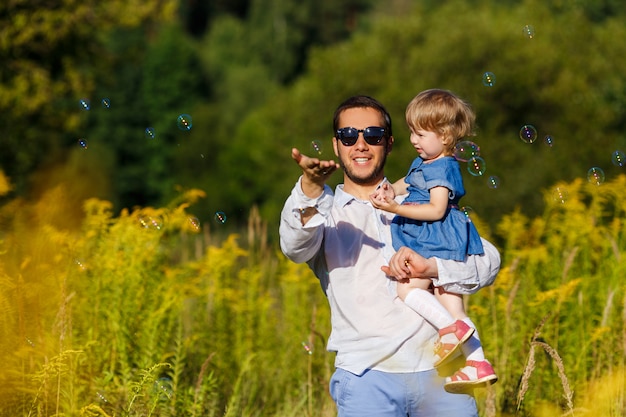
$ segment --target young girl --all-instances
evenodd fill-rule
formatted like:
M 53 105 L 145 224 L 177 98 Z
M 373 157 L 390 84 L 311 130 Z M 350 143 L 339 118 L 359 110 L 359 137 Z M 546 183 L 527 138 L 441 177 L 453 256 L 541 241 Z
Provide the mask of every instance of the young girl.
M 469 255 L 479 255 L 483 253 L 482 243 L 475 227 L 458 208 L 459 201 L 465 193 L 459 165 L 453 155 L 456 142 L 462 138 L 473 134 L 475 114 L 469 105 L 450 91 L 433 89 L 418 94 L 408 105 L 406 111 L 406 120 L 411 132 L 410 141 L 420 156 L 413 161 L 407 176 L 393 184 L 385 183 L 371 196 L 371 202 L 376 207 L 396 214 L 391 227 L 394 249 L 407 246 L 426 258 L 433 257 L 463 261 Z M 475 326 L 464 311 L 463 294 L 475 293 L 480 288 L 477 281 L 454 277 L 455 281 L 443 282 L 438 279 L 411 279 L 406 282 L 398 282 L 398 293 L 405 303 L 437 328 L 440 337 L 434 350 L 438 358 L 435 367 L 439 367 L 462 352 L 466 359 L 465 367 L 446 379 L 445 389 L 450 392 L 467 392 L 477 387 L 495 383 L 498 377 L 485 357 Z M 395 196 L 408 193 L 401 205 L 395 201 Z M 428 289 L 432 283 L 434 287 L 434 296 Z

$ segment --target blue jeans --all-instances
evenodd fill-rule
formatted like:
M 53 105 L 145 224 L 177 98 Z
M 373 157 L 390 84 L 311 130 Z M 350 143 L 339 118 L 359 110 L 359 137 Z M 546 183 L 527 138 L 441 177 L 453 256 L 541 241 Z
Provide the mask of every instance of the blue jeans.
M 330 381 L 330 393 L 337 407 L 339 417 L 478 417 L 476 403 L 473 397 L 468 395 L 447 393 L 443 388 L 444 378 L 440 377 L 435 370 L 424 371 L 412 373 L 390 373 L 368 370 L 363 375 L 358 376 L 342 369 L 336 369 Z

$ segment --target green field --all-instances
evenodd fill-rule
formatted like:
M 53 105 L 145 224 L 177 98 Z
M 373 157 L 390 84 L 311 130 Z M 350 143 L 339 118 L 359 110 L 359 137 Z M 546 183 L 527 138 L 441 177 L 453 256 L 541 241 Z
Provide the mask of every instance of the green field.
M 165 208 L 139 208 L 113 217 L 110 202 L 89 199 L 82 207 L 66 207 L 66 189 L 61 186 L 47 191 L 38 201 L 13 200 L 0 208 L 0 345 L 3 371 L 0 375 L 0 416 L 334 416 L 334 405 L 327 392 L 327 382 L 333 369 L 333 355 L 324 350 L 329 330 L 329 312 L 322 292 L 308 267 L 289 262 L 268 239 L 267 224 L 251 209 L 248 228 L 238 233 L 219 237 L 220 222 L 201 225 L 185 209 L 204 193 L 193 189 Z M 474 220 L 482 234 L 498 244 L 504 260 L 495 284 L 468 298 L 469 311 L 480 331 L 484 346 L 501 380 L 491 388 L 475 391 L 482 416 L 626 416 L 624 359 L 626 355 L 626 217 L 626 177 L 622 175 L 599 186 L 580 181 L 557 185 L 568 192 L 564 203 L 552 198 L 553 190 L 546 190 L 544 215 L 532 219 L 515 212 L 507 214 L 491 234 L 478 217 Z M 80 227 L 63 227 L 66 216 L 76 216 Z M 0 192 L 8 191 L 2 176 Z

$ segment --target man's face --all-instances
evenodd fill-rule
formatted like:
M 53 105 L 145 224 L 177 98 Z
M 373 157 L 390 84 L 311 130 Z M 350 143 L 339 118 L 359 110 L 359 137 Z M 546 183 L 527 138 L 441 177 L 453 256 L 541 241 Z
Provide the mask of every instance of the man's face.
M 344 172 L 344 189 L 354 186 L 376 186 L 384 177 L 384 166 L 387 154 L 391 151 L 393 137 L 382 139 L 378 145 L 370 145 L 364 140 L 363 133 L 359 133 L 356 143 L 351 146 L 345 146 L 337 137 L 333 138 L 334 151 Z M 377 110 L 371 108 L 352 108 L 341 112 L 339 119 L 339 128 L 351 127 L 360 130 L 370 127 L 383 127 L 382 116 Z

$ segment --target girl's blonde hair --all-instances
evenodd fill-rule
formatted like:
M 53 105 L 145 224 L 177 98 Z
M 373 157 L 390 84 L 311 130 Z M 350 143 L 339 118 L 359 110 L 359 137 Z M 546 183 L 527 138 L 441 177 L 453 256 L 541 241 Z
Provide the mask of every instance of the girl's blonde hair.
M 456 143 L 462 138 L 475 135 L 475 114 L 469 103 L 463 100 L 450 91 L 439 89 L 429 89 L 420 93 L 408 104 L 405 114 L 407 125 L 414 131 L 423 130 L 437 133 L 442 139 L 444 146 L 444 153 L 452 156 Z

